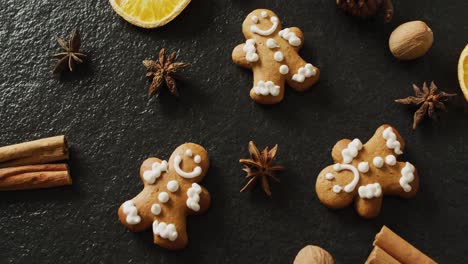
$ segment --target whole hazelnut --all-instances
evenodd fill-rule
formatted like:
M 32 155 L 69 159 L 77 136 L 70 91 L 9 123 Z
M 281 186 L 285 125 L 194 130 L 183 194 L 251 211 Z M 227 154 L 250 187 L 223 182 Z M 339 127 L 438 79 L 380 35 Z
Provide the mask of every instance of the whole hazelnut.
M 311 245 L 308 245 L 299 251 L 293 263 L 294 264 L 334 264 L 334 261 L 332 256 L 325 250 L 320 247 Z
M 391 34 L 389 40 L 389 47 L 391 52 L 397 59 L 404 60 L 410 60 L 418 58 L 422 56 L 429 50 L 433 43 L 433 33 L 426 23 L 422 21 L 412 21 L 403 24 L 397 27 Z

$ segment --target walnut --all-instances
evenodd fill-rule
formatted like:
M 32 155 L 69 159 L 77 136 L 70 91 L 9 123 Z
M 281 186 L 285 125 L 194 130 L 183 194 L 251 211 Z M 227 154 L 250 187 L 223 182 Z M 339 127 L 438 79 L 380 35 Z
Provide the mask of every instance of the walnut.
M 320 247 L 311 245 L 308 245 L 299 251 L 295 259 L 293 264 L 334 264 L 334 261 L 332 256 L 325 250 Z

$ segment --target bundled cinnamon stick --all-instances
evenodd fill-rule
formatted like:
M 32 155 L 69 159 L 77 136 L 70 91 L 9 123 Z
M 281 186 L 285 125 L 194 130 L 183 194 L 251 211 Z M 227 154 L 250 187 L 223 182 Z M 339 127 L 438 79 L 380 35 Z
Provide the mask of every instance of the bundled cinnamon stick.
M 25 165 L 41 164 L 64 160 L 67 160 L 69 156 L 68 146 L 64 135 L 61 136 L 51 137 L 23 143 L 2 147 L 0 147 L 0 168 L 4 168 Z
M 67 164 L 43 164 L 69 159 L 68 145 L 64 135 L 61 136 L 51 137 L 4 147 L 0 147 L 0 191 L 9 190 L 16 190 L 44 188 L 67 185 L 70 185 L 72 182 Z
M 380 232 L 376 236 L 373 244 L 375 247 L 371 253 L 366 263 L 371 264 L 399 264 L 397 263 L 406 264 L 436 264 L 436 262 L 417 249 L 409 243 L 385 226 L 383 226 Z
M 15 190 L 34 189 L 45 188 L 68 185 L 72 185 L 72 180 L 70 176 L 68 166 L 65 164 L 47 164 L 43 165 L 32 165 L 8 168 L 0 169 L 0 191 Z

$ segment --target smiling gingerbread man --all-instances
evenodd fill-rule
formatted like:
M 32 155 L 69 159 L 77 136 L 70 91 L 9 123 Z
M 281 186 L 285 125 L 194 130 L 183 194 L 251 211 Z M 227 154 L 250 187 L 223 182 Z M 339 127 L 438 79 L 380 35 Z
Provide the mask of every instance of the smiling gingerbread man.
M 257 102 L 263 104 L 273 104 L 278 103 L 283 99 L 285 82 L 291 87 L 297 91 L 305 91 L 319 80 L 320 72 L 318 68 L 303 60 L 297 53 L 303 45 L 304 39 L 302 31 L 296 27 L 282 29 L 281 22 L 275 13 L 269 10 L 263 9 L 257 9 L 250 13 L 244 21 L 242 28 L 246 42 L 235 47 L 232 53 L 232 58 L 233 62 L 241 66 L 252 70 L 254 75 L 254 83 L 253 87 L 250 91 L 251 98 Z
M 140 177 L 144 184 L 144 189 L 136 197 L 123 203 L 118 210 L 119 218 L 123 225 L 133 232 L 139 232 L 147 229 L 152 226 L 154 237 L 154 243 L 167 249 L 175 250 L 185 248 L 188 242 L 186 227 L 186 219 L 188 215 L 202 214 L 210 207 L 210 194 L 206 189 L 198 184 L 204 177 L 209 167 L 209 161 L 208 154 L 202 146 L 191 143 L 185 143 L 178 147 L 170 157 L 169 162 L 152 157 L 144 161 L 140 169 Z

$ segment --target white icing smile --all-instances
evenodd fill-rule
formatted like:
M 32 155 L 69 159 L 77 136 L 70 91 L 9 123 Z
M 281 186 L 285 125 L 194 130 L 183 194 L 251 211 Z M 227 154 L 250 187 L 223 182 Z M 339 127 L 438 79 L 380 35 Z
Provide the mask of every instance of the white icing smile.
M 338 194 L 342 189 L 346 192 L 348 193 L 353 192 L 357 185 L 360 179 L 360 176 L 358 170 L 353 165 L 336 163 L 333 167 L 334 170 L 338 172 L 344 170 L 348 170 L 352 172 L 354 176 L 352 181 L 350 183 L 343 187 L 336 185 L 333 187 L 333 191 Z
M 279 24 L 279 19 L 276 17 L 274 16 L 270 18 L 271 23 L 272 21 L 272 25 L 269 29 L 263 30 L 259 29 L 256 25 L 252 25 L 250 28 L 251 32 L 254 33 L 261 35 L 266 36 L 273 34 L 276 30 Z
M 202 172 L 202 168 L 199 166 L 195 167 L 192 172 L 187 172 L 181 169 L 180 166 L 182 159 L 180 155 L 177 155 L 174 160 L 174 169 L 175 169 L 177 174 L 182 177 L 185 178 L 194 178 L 200 176 Z M 201 161 L 201 157 L 198 155 L 196 155 L 195 158 L 194 157 L 196 163 L 202 162 Z

